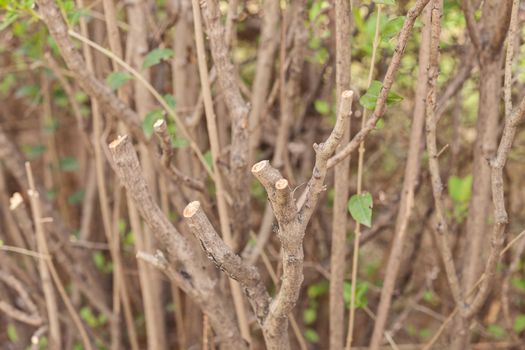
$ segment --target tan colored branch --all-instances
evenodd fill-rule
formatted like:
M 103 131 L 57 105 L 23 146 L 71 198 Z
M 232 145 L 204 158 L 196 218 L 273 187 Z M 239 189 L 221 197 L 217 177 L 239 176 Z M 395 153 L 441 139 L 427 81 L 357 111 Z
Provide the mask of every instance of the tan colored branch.
M 249 126 L 248 117 L 249 109 L 241 94 L 234 65 L 229 56 L 228 43 L 229 39 L 226 35 L 225 29 L 221 22 L 221 18 L 218 0 L 209 0 L 201 3 L 211 50 L 211 54 L 217 74 L 218 81 L 222 90 L 227 108 L 231 117 L 231 139 L 230 162 L 230 185 L 232 189 L 231 193 L 233 200 L 232 221 L 233 231 L 239 236 L 249 230 L 250 187 L 248 167 L 249 155 Z
M 481 49 L 480 35 L 474 15 L 471 4 L 471 0 L 461 0 L 460 5 L 464 13 L 468 31 L 471 40 L 474 46 L 479 53 L 480 47 Z
M 185 174 L 171 163 L 174 156 L 174 149 L 167 129 L 167 125 L 164 119 L 159 119 L 154 125 L 154 130 L 161 143 L 162 154 L 161 163 L 163 169 L 174 181 L 200 192 L 204 191 L 204 184 L 200 181 L 193 178 Z
M 219 236 L 211 224 L 198 201 L 195 201 L 188 204 L 184 210 L 183 215 L 191 231 L 199 240 L 203 248 L 209 257 L 219 269 L 227 273 L 229 277 L 239 282 L 243 288 L 249 300 L 256 315 L 258 321 L 261 326 L 268 313 L 269 302 L 270 298 L 258 272 L 254 266 L 248 264 L 232 251 Z
M 420 173 L 421 154 L 420 147 L 424 136 L 423 132 L 425 121 L 425 100 L 427 96 L 427 71 L 429 62 L 430 46 L 431 10 L 427 7 L 422 14 L 424 26 L 422 32 L 419 52 L 418 73 L 415 95 L 415 99 L 408 153 L 399 208 L 397 215 L 394 240 L 391 247 L 389 256 L 379 305 L 377 309 L 377 316 L 372 337 L 371 344 L 377 348 L 382 341 L 394 290 L 402 261 L 409 222 L 414 204 L 416 183 Z
M 32 326 L 40 326 L 43 322 L 34 303 L 31 299 L 25 288 L 19 280 L 12 275 L 0 270 L 0 280 L 17 292 L 17 294 L 24 305 L 25 311 L 15 307 L 5 301 L 0 300 L 0 310 L 9 316 L 19 321 Z
M 443 199 L 443 191 L 444 187 L 441 178 L 438 158 L 437 141 L 437 123 L 435 110 L 436 106 L 436 93 L 438 72 L 439 48 L 439 41 L 441 29 L 440 21 L 442 10 L 442 5 L 440 0 L 434 0 L 431 12 L 431 23 L 430 56 L 427 84 L 426 125 L 426 141 L 429 158 L 429 168 L 431 176 L 431 181 L 435 205 L 436 219 L 437 223 L 435 229 L 436 237 L 450 287 L 455 301 L 462 311 L 464 296 L 460 286 L 449 241 L 449 231 L 447 222 L 445 216 L 445 211 Z
M 314 144 L 314 149 L 316 153 L 316 159 L 313 171 L 305 192 L 305 201 L 300 210 L 299 215 L 301 221 L 304 226 L 308 223 L 313 212 L 320 194 L 324 189 L 324 181 L 329 165 L 329 159 L 336 149 L 340 142 L 345 132 L 347 123 L 352 113 L 352 106 L 353 92 L 348 90 L 341 93 L 341 102 L 338 109 L 338 114 L 336 124 L 327 140 L 323 143 L 319 144 Z
M 62 343 L 59 316 L 59 312 L 57 300 L 48 265 L 44 259 L 39 259 L 38 262 L 40 276 L 46 304 L 47 316 L 49 324 L 51 347 L 59 349 Z M 39 194 L 36 190 L 29 163 L 26 163 L 26 168 L 29 186 L 28 192 L 34 224 L 36 237 L 37 247 L 39 254 L 49 256 L 44 228 L 42 221 L 43 216 L 41 211 Z
M 234 317 L 217 285 L 217 280 L 211 275 L 206 261 L 202 259 L 198 251 L 190 243 L 170 222 L 153 199 L 142 173 L 136 153 L 128 136 L 121 136 L 109 145 L 110 150 L 115 164 L 115 170 L 120 180 L 133 200 L 140 214 L 160 243 L 166 253 L 166 259 L 173 270 L 168 276 L 193 298 L 196 303 L 207 313 L 216 332 L 223 343 L 227 348 L 246 349 L 246 345 L 239 333 Z
M 492 234 L 490 255 L 485 266 L 484 278 L 477 294 L 470 305 L 466 317 L 474 317 L 479 311 L 485 301 L 487 296 L 493 285 L 496 272 L 497 263 L 499 259 L 505 236 L 505 229 L 508 222 L 508 215 L 505 208 L 505 198 L 504 193 L 503 170 L 509 153 L 519 124 L 525 119 L 525 96 L 518 106 L 514 109 L 510 115 L 506 116 L 503 134 L 501 138 L 496 157 L 490 162 L 491 170 L 491 179 L 495 221 Z

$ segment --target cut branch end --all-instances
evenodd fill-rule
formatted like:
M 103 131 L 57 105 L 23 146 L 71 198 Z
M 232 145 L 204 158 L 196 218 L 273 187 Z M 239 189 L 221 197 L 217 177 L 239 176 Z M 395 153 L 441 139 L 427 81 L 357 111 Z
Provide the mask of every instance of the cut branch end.
M 183 212 L 183 216 L 186 218 L 190 218 L 192 217 L 199 211 L 200 207 L 200 202 L 198 201 L 192 201 L 194 202 L 190 202 L 185 208 Z

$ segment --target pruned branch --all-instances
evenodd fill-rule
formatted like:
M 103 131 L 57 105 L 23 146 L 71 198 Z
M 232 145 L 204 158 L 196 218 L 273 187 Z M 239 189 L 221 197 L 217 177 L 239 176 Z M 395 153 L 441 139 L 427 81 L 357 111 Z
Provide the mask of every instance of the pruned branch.
M 236 280 L 242 285 L 256 315 L 258 321 L 261 326 L 268 313 L 269 303 L 270 298 L 266 289 L 256 268 L 244 261 L 230 249 L 218 235 L 197 200 L 188 204 L 184 210 L 183 215 L 191 231 L 200 242 L 202 247 L 210 259 L 218 268 L 227 273 L 229 277 Z
M 143 176 L 137 155 L 128 136 L 121 136 L 114 140 L 109 146 L 115 165 L 115 170 L 120 180 L 133 200 L 140 214 L 167 254 L 166 259 L 175 272 L 167 275 L 197 302 L 208 315 L 215 330 L 225 345 L 230 348 L 246 349 L 246 344 L 240 335 L 233 316 L 231 312 L 227 307 L 218 288 L 216 279 L 211 276 L 206 261 L 202 259 L 196 249 L 171 223 L 154 201 Z

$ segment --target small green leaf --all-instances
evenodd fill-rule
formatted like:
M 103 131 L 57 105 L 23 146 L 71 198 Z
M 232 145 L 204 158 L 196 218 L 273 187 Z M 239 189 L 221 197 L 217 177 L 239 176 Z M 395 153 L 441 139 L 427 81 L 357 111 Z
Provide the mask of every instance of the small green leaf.
M 310 299 L 314 299 L 327 293 L 329 288 L 329 284 L 325 281 L 323 281 L 310 285 L 307 290 L 307 294 Z
M 371 227 L 372 223 L 372 214 L 373 200 L 371 194 L 367 192 L 360 194 L 361 195 L 356 194 L 351 197 L 348 203 L 348 208 L 350 213 L 355 221 L 368 227 Z
M 513 287 L 521 291 L 521 292 L 525 292 L 525 279 L 523 278 L 514 277 L 513 279 L 512 277 L 511 283 Z
M 143 123 L 143 129 L 145 136 L 149 139 L 150 139 L 153 133 L 153 126 L 156 121 L 164 117 L 164 112 L 160 109 L 155 109 L 151 111 L 145 116 Z
M 499 325 L 495 324 L 491 324 L 493 325 L 489 325 L 487 329 L 488 333 L 493 337 L 497 339 L 500 339 L 504 337 L 506 332 L 505 333 L 505 329 Z
M 142 64 L 143 69 L 149 68 L 150 67 L 159 63 L 163 60 L 167 59 L 173 56 L 173 50 L 166 48 L 158 48 L 153 50 L 144 57 L 143 66 Z
M 448 182 L 448 190 L 449 194 L 454 202 L 459 203 L 466 203 L 470 200 L 472 189 L 472 182 L 473 180 L 472 175 L 468 175 L 462 178 L 454 176 L 449 177 Z
M 391 5 L 396 5 L 395 0 L 373 0 L 376 4 Z
M 308 342 L 312 343 L 316 343 L 319 342 L 320 338 L 316 331 L 312 329 L 306 329 L 304 333 L 305 338 Z
M 1 248 L 4 244 L 4 241 L 0 239 L 0 246 Z
M 116 90 L 118 89 L 125 84 L 125 83 L 133 78 L 130 73 L 122 71 L 117 71 L 109 74 L 106 79 L 107 84 L 109 85 L 112 90 Z
M 213 169 L 213 160 L 212 155 L 210 150 L 209 150 L 203 154 L 203 156 L 207 165 L 208 165 L 210 169 Z
M 304 311 L 303 316 L 304 323 L 308 325 L 314 323 L 317 318 L 317 310 L 314 308 L 308 308 Z
M 368 304 L 368 300 L 366 297 L 366 293 L 368 290 L 368 283 L 366 282 L 358 281 L 356 286 L 355 307 L 360 308 L 366 307 Z M 351 294 L 351 290 L 352 286 L 351 282 L 345 281 L 343 287 L 343 297 L 346 307 L 350 308 Z
M 59 123 L 57 119 L 51 118 L 52 119 L 48 119 L 45 123 L 44 130 L 45 128 L 46 133 L 51 134 L 55 133 L 55 132 L 59 127 Z
M 330 106 L 327 102 L 323 100 L 317 99 L 314 103 L 315 110 L 319 113 L 323 115 L 328 115 L 330 112 Z
M 18 334 L 15 326 L 11 323 L 9 323 L 7 327 L 7 335 L 10 341 L 12 342 L 16 342 L 18 339 Z
M 165 101 L 168 105 L 170 107 L 173 109 L 175 109 L 176 105 L 176 101 L 174 96 L 170 94 L 165 94 L 163 97 Z
M 513 329 L 518 334 L 525 330 L 525 314 L 521 314 L 517 316 L 514 322 Z
M 22 150 L 26 157 L 30 160 L 34 160 L 44 153 L 46 149 L 46 146 L 42 144 L 37 144 L 35 145 L 24 145 L 22 146 Z
M 376 123 L 375 128 L 376 130 L 380 130 L 384 128 L 384 122 L 383 118 L 379 118 L 377 122 Z
M 69 204 L 74 205 L 81 203 L 83 200 L 85 195 L 85 191 L 81 190 L 80 190 L 78 191 L 77 191 L 68 196 L 67 201 Z
M 384 26 L 381 31 L 381 34 L 382 38 L 387 40 L 397 35 L 401 30 L 405 22 L 405 17 L 403 16 L 399 16 L 388 21 Z
M 359 101 L 363 107 L 368 108 L 366 109 L 372 110 L 375 108 L 377 101 L 379 95 L 382 87 L 382 82 L 374 80 L 371 84 L 366 93 L 361 97 Z M 392 91 L 388 93 L 386 104 L 391 105 L 399 102 L 403 100 L 403 97 Z
M 77 160 L 76 159 L 76 158 L 69 156 L 67 156 L 59 160 L 59 166 L 61 170 L 67 172 L 71 172 L 75 171 L 79 169 L 79 165 Z

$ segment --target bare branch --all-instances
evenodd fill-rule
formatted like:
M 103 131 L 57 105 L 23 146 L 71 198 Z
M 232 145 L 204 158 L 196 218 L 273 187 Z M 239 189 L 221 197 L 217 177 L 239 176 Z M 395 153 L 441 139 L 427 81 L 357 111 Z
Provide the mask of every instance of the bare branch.
M 464 13 L 468 31 L 471 40 L 477 52 L 479 52 L 481 46 L 479 30 L 477 25 L 471 5 L 471 0 L 461 0 L 460 3 L 462 9 Z
M 199 240 L 203 248 L 209 257 L 219 269 L 227 273 L 229 277 L 239 282 L 243 288 L 249 300 L 256 315 L 258 321 L 261 326 L 268 313 L 269 302 L 270 298 L 258 272 L 254 266 L 248 264 L 232 251 L 219 236 L 211 224 L 198 201 L 195 201 L 188 204 L 184 210 L 183 215 L 191 231 Z
M 208 315 L 215 330 L 227 347 L 238 349 L 246 349 L 246 344 L 240 335 L 231 311 L 227 307 L 218 288 L 216 279 L 211 276 L 205 260 L 201 259 L 199 252 L 190 243 L 170 222 L 153 199 L 142 173 L 136 153 L 128 136 L 121 136 L 114 141 L 109 146 L 115 165 L 115 170 L 120 180 L 133 200 L 140 214 L 161 244 L 167 254 L 166 258 L 178 277 L 173 280 L 198 303 Z
M 319 195 L 324 189 L 323 185 L 327 170 L 329 167 L 329 158 L 334 152 L 341 140 L 345 131 L 346 124 L 352 113 L 352 106 L 353 92 L 348 90 L 341 93 L 341 102 L 338 110 L 338 114 L 336 124 L 327 140 L 319 145 L 314 144 L 314 149 L 316 153 L 316 159 L 313 171 L 305 192 L 305 201 L 300 210 L 299 215 L 301 221 L 305 228 L 315 208 Z

